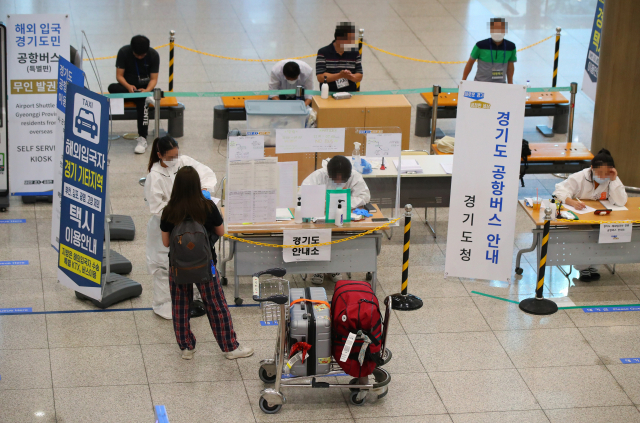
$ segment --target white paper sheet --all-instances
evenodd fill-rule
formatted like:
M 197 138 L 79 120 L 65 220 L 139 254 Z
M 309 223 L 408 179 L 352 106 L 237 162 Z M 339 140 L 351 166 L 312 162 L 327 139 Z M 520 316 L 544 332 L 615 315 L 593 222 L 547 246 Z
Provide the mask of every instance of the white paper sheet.
M 229 162 L 229 168 L 227 178 L 227 190 L 232 191 L 248 191 L 253 190 L 254 168 L 252 161 L 235 161 L 233 162 Z
M 577 214 L 582 214 L 593 213 L 596 209 L 589 206 L 587 206 L 583 209 L 582 210 L 578 210 L 573 207 L 568 205 L 564 203 L 563 202 L 562 207 L 573 212 Z
M 228 152 L 230 161 L 262 159 L 264 156 L 264 135 L 256 135 L 254 136 L 233 136 L 229 137 Z
M 252 221 L 253 207 L 252 191 L 231 191 L 227 194 L 226 213 L 226 218 L 231 223 L 246 223 Z
M 278 162 L 276 157 L 270 157 L 258 160 L 254 160 L 254 171 L 253 190 L 278 190 Z
M 372 157 L 399 157 L 401 154 L 401 149 L 402 133 L 388 133 L 384 134 L 366 134 L 366 155 Z
M 446 174 L 452 174 L 452 171 L 453 163 L 441 163 L 441 167 L 442 167 Z
M 319 244 L 331 241 L 331 229 L 309 229 L 307 230 L 283 230 L 283 245 L 310 245 Z M 289 262 L 312 261 L 331 261 L 331 245 L 327 245 L 320 247 L 297 248 L 283 249 L 283 261 L 287 263 Z
M 124 98 L 111 98 L 110 101 L 110 112 L 112 116 L 115 115 L 123 115 L 124 113 Z
M 609 209 L 613 211 L 623 211 L 628 210 L 628 208 L 624 206 L 618 206 L 613 204 L 608 200 L 600 200 L 600 202 L 603 206 L 604 208 Z
M 301 185 L 299 194 L 302 202 L 301 208 L 302 216 L 311 218 L 314 217 L 320 217 L 324 218 L 325 214 L 326 190 L 326 185 Z
M 260 222 L 276 222 L 276 216 L 277 190 L 255 190 L 252 194 L 253 211 L 251 221 L 255 223 Z
M 276 220 L 279 221 L 285 221 L 292 220 L 294 217 L 289 208 L 277 208 L 276 211 Z
M 416 173 L 421 174 L 424 172 L 422 168 L 415 159 L 402 159 L 401 166 L 401 174 L 412 173 Z M 399 166 L 399 159 L 394 159 L 393 162 L 397 170 Z
M 330 152 L 344 152 L 345 128 L 305 128 L 303 129 L 276 129 L 276 154 L 291 153 Z
M 278 162 L 278 177 L 279 181 L 278 188 L 278 208 L 295 208 L 296 204 L 298 173 L 298 162 Z
M 347 198 L 350 194 L 350 189 L 345 189 L 343 193 L 338 194 L 332 193 L 329 194 L 329 214 L 328 218 L 334 221 L 338 203 L 339 200 L 343 200 L 342 205 L 342 209 L 345 210 L 345 217 L 348 215 L 346 214 L 352 212 L 346 209 L 347 205 Z
M 211 196 L 211 200 L 215 203 L 214 204 L 218 205 L 221 200 L 220 198 L 212 197 Z

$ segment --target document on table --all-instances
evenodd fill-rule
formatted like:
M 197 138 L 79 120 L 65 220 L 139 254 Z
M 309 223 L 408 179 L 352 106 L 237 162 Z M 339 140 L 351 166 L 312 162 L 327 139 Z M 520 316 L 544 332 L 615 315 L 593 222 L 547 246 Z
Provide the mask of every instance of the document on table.
M 420 174 L 424 173 L 423 169 L 415 159 L 402 159 L 401 164 L 401 174 L 413 173 Z M 394 159 L 393 162 L 397 170 L 399 166 L 399 159 Z
M 253 205 L 252 210 L 252 217 L 250 221 L 255 223 L 258 222 L 272 222 L 276 221 L 277 190 L 256 190 L 252 192 L 252 201 Z
M 227 195 L 226 212 L 226 217 L 230 223 L 243 223 L 252 222 L 253 208 L 252 191 L 229 191 Z
M 253 184 L 254 174 L 252 161 L 229 161 L 227 181 L 227 190 L 232 191 L 247 191 L 253 190 Z
M 278 177 L 279 181 L 278 186 L 278 208 L 295 208 L 297 199 L 298 175 L 298 162 L 278 162 Z
M 453 163 L 441 163 L 441 167 L 442 167 L 446 174 L 452 174 L 452 171 Z
M 254 168 L 253 185 L 252 189 L 257 190 L 278 190 L 278 162 L 276 157 L 270 157 L 258 160 L 254 160 Z
M 609 209 L 613 211 L 624 211 L 629 209 L 624 206 L 618 206 L 613 204 L 608 200 L 600 200 L 600 202 L 603 206 L 604 208 Z
M 326 189 L 326 185 L 303 185 L 300 187 L 301 207 L 302 217 L 307 217 L 311 218 L 316 217 L 325 217 Z
M 264 156 L 264 135 L 257 135 L 253 136 L 229 136 L 228 152 L 230 161 L 247 160 L 262 159 Z
M 568 210 L 569 210 L 577 214 L 582 214 L 593 213 L 596 209 L 592 207 L 584 205 L 586 206 L 584 209 L 580 210 L 577 209 L 564 203 L 561 205 Z

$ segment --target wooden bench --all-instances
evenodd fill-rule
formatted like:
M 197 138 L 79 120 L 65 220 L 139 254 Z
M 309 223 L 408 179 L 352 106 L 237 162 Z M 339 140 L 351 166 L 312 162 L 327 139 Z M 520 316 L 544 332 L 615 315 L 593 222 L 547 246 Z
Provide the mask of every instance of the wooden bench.
M 229 131 L 229 121 L 241 121 L 246 120 L 245 100 L 267 100 L 269 95 L 256 95 L 254 96 L 235 96 L 221 97 L 223 104 L 214 106 L 213 135 L 213 139 L 226 139 Z
M 160 102 L 160 119 L 168 119 L 168 133 L 175 138 L 183 137 L 184 133 L 184 114 L 185 106 L 178 101 L 176 97 L 163 97 Z M 124 115 L 113 115 L 112 120 L 137 120 L 137 115 L 135 103 L 132 101 L 124 101 Z M 150 104 L 149 111 L 150 126 L 155 118 L 155 106 Z
M 569 101 L 559 92 L 542 92 L 540 93 L 530 93 L 531 98 L 526 101 L 525 113 L 525 117 L 554 116 L 553 127 L 553 133 L 563 134 L 567 133 L 569 116 Z M 433 100 L 433 93 L 429 92 L 420 94 L 426 103 L 417 104 L 416 112 L 415 135 L 425 137 L 430 136 L 431 132 L 431 123 Z M 443 92 L 438 95 L 438 107 L 437 118 L 456 118 L 457 114 L 458 93 L 453 93 Z M 437 129 L 436 137 L 440 138 L 445 135 Z
M 526 172 L 528 174 L 571 173 L 574 173 L 591 166 L 590 162 L 594 156 L 584 145 L 578 142 L 570 143 L 553 143 L 529 143 L 532 153 L 528 158 L 528 168 Z M 450 153 L 443 153 L 439 151 L 436 144 L 431 144 L 435 155 L 450 155 Z

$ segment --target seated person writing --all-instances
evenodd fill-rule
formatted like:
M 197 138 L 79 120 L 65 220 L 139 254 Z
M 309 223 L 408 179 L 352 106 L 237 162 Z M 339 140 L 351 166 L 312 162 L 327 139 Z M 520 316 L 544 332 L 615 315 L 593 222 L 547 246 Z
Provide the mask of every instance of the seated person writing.
M 623 184 L 618 177 L 613 158 L 608 150 L 602 148 L 591 162 L 591 167 L 573 174 L 564 181 L 557 184 L 553 195 L 563 203 L 580 210 L 587 206 L 579 199 L 598 200 L 607 200 L 617 206 L 624 206 L 627 201 L 627 195 Z M 580 281 L 587 282 L 601 278 L 596 265 L 576 265 L 575 269 L 580 270 Z
M 317 170 L 312 173 L 303 181 L 302 185 L 326 185 L 328 190 L 347 189 L 351 189 L 351 208 L 355 208 L 362 207 L 370 201 L 370 192 L 361 174 L 356 171 L 352 171 L 352 166 L 350 160 L 343 156 L 338 155 L 333 157 L 328 163 L 326 167 Z M 322 284 L 324 275 L 320 274 L 314 274 L 310 281 L 315 284 Z M 334 273 L 329 275 L 334 282 L 341 279 L 341 273 Z

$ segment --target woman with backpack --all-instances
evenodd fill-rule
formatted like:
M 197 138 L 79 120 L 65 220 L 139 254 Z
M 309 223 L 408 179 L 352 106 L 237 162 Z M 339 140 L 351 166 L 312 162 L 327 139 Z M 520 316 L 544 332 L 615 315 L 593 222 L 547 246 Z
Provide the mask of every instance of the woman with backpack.
M 168 249 L 163 246 L 160 228 L 160 217 L 163 210 L 169 201 L 174 183 L 175 176 L 179 169 L 185 166 L 191 166 L 197 171 L 202 188 L 206 191 L 205 196 L 211 197 L 209 192 L 213 192 L 217 183 L 215 173 L 207 166 L 185 155 L 180 155 L 177 141 L 169 135 L 154 139 L 149 160 L 148 169 L 144 190 L 145 200 L 152 215 L 147 226 L 147 236 L 146 253 L 148 270 L 153 279 L 153 297 L 152 308 L 156 314 L 168 320 L 172 320 L 171 303 L 168 275 Z M 191 304 L 192 317 L 197 317 L 205 314 L 204 306 L 196 294 L 195 301 Z
M 224 232 L 223 219 L 216 205 L 203 195 L 198 172 L 192 166 L 184 166 L 177 172 L 170 199 L 163 211 L 160 224 L 163 245 L 169 249 L 169 258 L 170 266 L 169 279 L 172 307 L 173 323 L 177 341 L 182 352 L 182 359 L 191 360 L 196 350 L 196 339 L 190 329 L 189 316 L 189 306 L 193 293 L 193 285 L 196 285 L 203 299 L 212 330 L 221 350 L 225 353 L 226 359 L 234 359 L 252 356 L 253 349 L 240 346 L 237 341 L 230 314 L 216 268 L 217 261 L 214 244 L 210 238 L 222 236 Z

